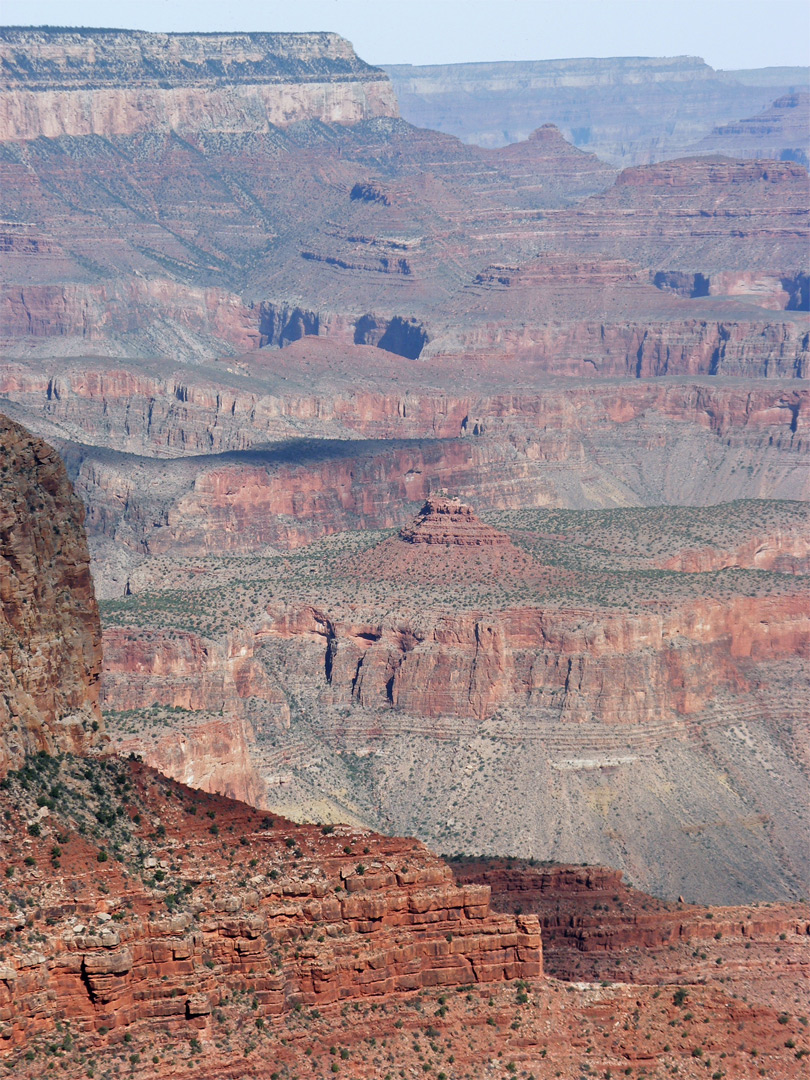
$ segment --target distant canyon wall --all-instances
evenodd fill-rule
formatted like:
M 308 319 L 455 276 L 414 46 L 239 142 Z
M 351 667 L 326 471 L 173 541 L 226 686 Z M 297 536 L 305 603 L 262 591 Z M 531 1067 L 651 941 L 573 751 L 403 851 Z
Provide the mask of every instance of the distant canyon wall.
M 0 88 L 0 140 L 31 140 L 39 137 L 128 135 L 172 130 L 178 133 L 254 133 L 307 120 L 348 125 L 373 116 L 397 116 L 397 104 L 386 74 L 358 60 L 349 43 L 335 34 L 150 34 L 134 31 L 38 29 L 8 29 L 0 33 L 0 61 L 4 67 Z
M 810 81 L 809 68 L 787 68 L 745 72 L 715 71 L 698 56 L 589 58 L 424 66 L 386 65 L 404 116 L 410 122 L 458 136 L 467 142 L 494 148 L 521 140 L 542 123 L 554 122 L 572 143 L 619 167 L 676 157 L 689 151 L 717 127 L 763 111 L 779 96 L 795 90 L 806 90 Z M 748 149 L 758 151 L 762 138 L 749 140 Z

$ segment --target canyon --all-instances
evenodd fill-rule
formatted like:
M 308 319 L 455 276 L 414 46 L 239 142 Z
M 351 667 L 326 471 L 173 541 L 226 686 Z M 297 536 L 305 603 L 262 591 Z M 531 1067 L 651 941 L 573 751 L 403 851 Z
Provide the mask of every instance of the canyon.
M 709 157 L 608 164 L 572 145 L 547 121 L 507 147 L 479 147 L 399 120 L 390 82 L 333 35 L 163 36 L 42 30 L 5 32 L 4 217 L 0 397 L 5 412 L 56 447 L 83 504 L 105 627 L 101 702 L 115 746 L 182 781 L 295 818 L 415 834 L 438 849 L 611 863 L 657 894 L 734 902 L 802 896 L 808 875 L 795 820 L 806 808 L 807 551 L 801 505 L 807 498 L 807 172 L 800 162 Z M 409 524 L 444 491 L 473 506 L 447 534 Z M 693 84 L 695 64 L 644 63 L 643 85 Z M 307 95 L 316 87 L 365 106 L 327 116 Z M 791 792 L 791 814 L 779 806 L 773 775 Z
M 356 821 L 383 831 L 414 832 L 439 850 L 507 854 L 604 863 L 625 869 L 639 886 L 662 896 L 735 902 L 804 895 L 807 787 L 805 666 L 810 650 L 806 581 L 808 555 L 806 503 L 753 500 L 705 508 L 490 511 L 483 523 L 462 503 L 433 495 L 417 518 L 399 532 L 351 530 L 274 553 L 150 555 L 129 566 L 128 594 L 105 601 L 103 704 L 115 745 L 180 779 L 222 761 L 221 715 L 233 716 L 228 753 L 252 767 L 231 769 L 226 784 L 248 776 L 261 806 L 303 820 Z
M 810 75 L 808 68 L 775 68 L 745 71 L 717 71 L 697 56 L 592 58 L 421 66 L 407 65 L 386 66 L 405 120 L 459 137 L 465 142 L 493 148 L 521 141 L 540 123 L 555 123 L 572 143 L 620 167 L 682 156 L 718 128 L 765 109 L 782 94 L 807 92 Z M 780 157 L 782 149 L 804 151 L 807 139 L 806 126 L 785 142 L 777 141 L 775 155 L 767 138 L 750 142 L 740 157 Z
M 65 1076 L 390 1077 L 425 1073 L 449 1080 L 518 1075 L 799 1077 L 806 1071 L 810 798 L 807 173 L 798 138 L 806 117 L 805 71 L 716 72 L 693 58 L 485 65 L 474 71 L 389 72 L 369 66 L 336 34 L 183 34 L 13 28 L 0 31 L 0 341 L 0 874 L 0 1060 L 24 1080 L 57 1067 Z M 452 106 L 461 85 L 470 93 L 464 131 L 416 128 L 416 107 Z
M 785 1077 L 800 1076 L 805 1053 L 807 1017 L 784 1011 L 800 1004 L 810 925 L 808 905 L 700 910 L 668 907 L 627 889 L 615 871 L 463 864 L 456 873 L 415 839 L 382 836 L 347 825 L 297 825 L 220 795 L 202 793 L 110 751 L 101 725 L 84 743 L 45 743 L 43 737 L 63 706 L 53 691 L 65 688 L 53 670 L 42 681 L 52 692 L 35 715 L 22 712 L 29 694 L 5 662 L 19 650 L 31 652 L 43 626 L 61 619 L 64 635 L 85 644 L 64 661 L 78 689 L 73 705 L 95 710 L 98 624 L 79 504 L 53 451 L 15 424 L 3 421 L 3 450 L 18 466 L 2 487 L 2 510 L 17 517 L 0 550 L 2 571 L 28 566 L 29 618 L 18 626 L 18 639 L 0 638 L 0 685 L 13 710 L 0 718 L 0 850 L 5 884 L 0 909 L 0 1058 L 13 1075 L 30 1079 L 53 1063 L 68 1078 L 125 1071 L 134 1077 L 210 1072 L 282 1080 L 306 1067 L 323 1076 L 346 1069 L 360 1080 L 418 1061 L 430 1071 L 470 1079 L 497 1056 L 510 1076 L 520 1067 L 571 1069 L 584 1054 L 591 1065 L 644 1069 L 659 1063 L 695 1078 L 717 1054 L 745 1078 L 764 1062 Z M 579 913 L 584 892 L 588 900 L 608 894 L 620 904 L 608 942 L 612 965 L 633 969 L 632 981 L 570 982 L 543 973 L 541 917 L 561 968 L 567 956 L 561 909 L 570 906 L 572 927 L 590 925 Z M 517 559 L 501 530 L 483 528 L 459 502 L 435 498 L 414 526 L 395 541 L 406 547 L 498 548 Z M 682 954 L 662 972 L 659 944 L 676 936 L 686 945 L 709 942 L 725 974 L 684 972 Z M 38 557 L 45 540 L 65 534 L 73 536 L 71 579 L 58 559 Z M 14 757 L 15 717 L 24 715 L 29 740 L 24 758 Z M 658 907 L 640 932 L 626 907 L 649 906 Z M 745 946 L 762 966 L 762 979 L 753 983 L 741 958 Z M 503 911 L 515 895 L 536 901 L 537 913 Z M 605 1029 L 606 1011 L 625 1019 L 623 1033 Z M 710 1036 L 688 1028 L 695 1014 L 712 1028 Z M 50 498 L 48 518 L 41 520 L 37 499 Z M 778 978 L 781 998 L 774 1004 L 767 991 Z M 605 1037 L 585 1044 L 593 1029 Z M 736 999 L 743 976 L 747 995 Z

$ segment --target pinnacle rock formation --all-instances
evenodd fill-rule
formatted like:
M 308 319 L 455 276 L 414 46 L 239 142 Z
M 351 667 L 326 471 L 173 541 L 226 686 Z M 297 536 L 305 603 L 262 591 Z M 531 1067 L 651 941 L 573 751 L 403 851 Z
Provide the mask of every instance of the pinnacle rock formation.
M 470 506 L 463 503 L 458 499 L 432 495 L 427 500 L 420 512 L 411 524 L 400 530 L 400 539 L 412 544 L 442 545 L 468 547 L 496 547 L 512 545 L 507 535 L 485 524 L 479 520 Z

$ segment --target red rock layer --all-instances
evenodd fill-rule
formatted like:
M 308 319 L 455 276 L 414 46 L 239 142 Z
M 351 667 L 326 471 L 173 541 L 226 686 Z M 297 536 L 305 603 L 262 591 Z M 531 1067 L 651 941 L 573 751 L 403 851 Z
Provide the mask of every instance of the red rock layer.
M 302 672 L 323 660 L 314 656 L 312 643 L 320 639 L 330 655 L 329 679 L 322 687 L 325 701 L 397 710 L 415 716 L 483 719 L 503 708 L 545 713 L 572 724 L 597 718 L 604 723 L 642 724 L 698 714 L 721 692 L 741 693 L 748 687 L 746 662 L 782 659 L 806 654 L 810 646 L 806 599 L 802 597 L 738 597 L 727 601 L 684 601 L 664 613 L 519 609 L 486 614 L 447 615 L 410 624 L 403 618 L 385 624 L 359 627 L 309 608 L 281 607 L 271 609 L 271 621 L 261 636 L 300 640 L 299 664 Z
M 386 996 L 422 988 L 540 976 L 543 971 L 538 919 L 491 914 L 487 886 L 456 886 L 449 868 L 417 841 L 357 833 L 343 826 L 327 830 L 267 818 L 241 804 L 184 789 L 138 765 L 127 763 L 100 770 L 94 791 L 101 791 L 114 779 L 112 798 L 126 808 L 125 825 L 149 843 L 149 856 L 132 855 L 125 840 L 121 862 L 97 860 L 96 850 L 57 809 L 24 844 L 34 864 L 45 866 L 58 829 L 66 829 L 58 854 L 65 869 L 50 882 L 7 852 L 7 864 L 28 877 L 41 902 L 35 918 L 47 932 L 32 951 L 20 941 L 8 950 L 0 970 L 0 1017 L 4 1023 L 0 1055 L 25 1044 L 25 1040 L 67 1021 L 75 1032 L 93 1032 L 100 1048 L 109 1029 L 177 1033 L 215 1031 L 213 1013 L 230 994 L 249 993 L 257 1018 L 273 1017 L 297 1008 Z M 14 911 L 0 915 L 0 924 L 11 938 L 19 920 Z M 0 791 L 0 802 L 9 804 L 11 796 Z M 235 843 L 238 860 L 227 854 Z
M 0 684 L 0 776 L 21 761 L 27 752 L 80 752 L 100 741 L 99 682 L 101 666 L 100 623 L 89 567 L 89 557 L 83 527 L 84 511 L 69 482 L 63 464 L 56 451 L 15 423 L 0 414 Z
M 235 633 L 218 642 L 207 640 L 191 632 L 108 627 L 104 632 L 104 673 L 102 704 L 121 710 L 145 707 L 152 703 L 179 709 L 243 714 L 244 702 L 254 696 L 275 706 L 278 726 L 289 725 L 289 709 L 283 696 L 254 656 L 255 640 L 250 632 Z
M 705 977 L 707 955 L 698 955 L 707 948 L 712 951 L 711 964 L 722 966 L 724 977 L 744 980 L 746 970 L 756 968 L 758 958 L 743 956 L 758 941 L 760 952 L 769 952 L 769 963 L 786 971 L 797 961 L 789 954 L 780 960 L 779 941 L 790 941 L 803 967 L 810 966 L 810 909 L 805 902 L 708 908 L 684 902 L 668 903 L 625 885 L 621 872 L 602 867 L 536 866 L 517 860 L 456 860 L 451 863 L 459 881 L 489 885 L 492 891 L 492 904 L 497 910 L 530 912 L 537 915 L 542 923 L 547 970 L 561 978 L 619 979 L 628 982 L 656 982 L 671 977 L 673 967 L 682 965 L 682 958 L 670 956 L 674 948 L 691 944 L 694 969 L 684 981 L 692 982 Z
M 445 487 L 485 508 L 612 505 L 619 500 L 644 504 L 667 502 L 698 504 L 752 496 L 803 498 L 807 496 L 808 390 L 773 382 L 744 387 L 734 380 L 703 380 L 699 383 L 634 381 L 622 387 L 590 381 L 547 383 L 523 363 L 510 370 L 516 383 L 507 389 L 498 363 L 484 363 L 473 376 L 457 363 L 420 364 L 421 388 L 396 358 L 366 346 L 338 348 L 327 339 L 307 338 L 288 348 L 245 358 L 229 373 L 225 364 L 161 374 L 154 364 L 130 364 L 117 372 L 107 363 L 46 362 L 28 367 L 12 362 L 0 369 L 0 388 L 39 432 L 86 444 L 65 447 L 78 490 L 89 507 L 88 529 L 141 552 L 244 553 L 267 545 L 293 547 L 342 528 L 402 526 L 431 492 Z M 309 443 L 295 443 L 308 453 L 305 460 L 290 447 L 258 450 L 264 443 L 326 436 L 333 440 L 315 455 Z M 183 464 L 117 458 L 90 443 L 151 458 L 190 456 Z M 375 352 L 380 366 L 358 387 Z M 378 445 L 379 438 L 426 441 Z M 687 439 L 690 468 L 681 468 Z
M 506 534 L 484 524 L 478 519 L 470 506 L 465 505 L 458 499 L 451 499 L 440 496 L 430 496 L 413 522 L 399 531 L 399 538 L 410 544 L 470 547 L 494 547 L 512 545 Z

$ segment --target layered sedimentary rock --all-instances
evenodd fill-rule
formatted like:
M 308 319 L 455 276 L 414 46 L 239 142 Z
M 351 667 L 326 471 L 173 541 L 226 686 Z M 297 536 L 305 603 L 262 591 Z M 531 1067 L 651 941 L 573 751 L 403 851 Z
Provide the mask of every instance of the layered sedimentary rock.
M 233 714 L 210 717 L 197 713 L 188 718 L 190 722 L 180 728 L 176 721 L 176 707 L 172 708 L 174 723 L 166 719 L 160 724 L 169 731 L 150 730 L 149 721 L 136 709 L 132 730 L 138 733 L 128 737 L 122 733 L 113 742 L 113 748 L 122 756 L 134 755 L 163 774 L 201 791 L 222 794 L 255 807 L 262 807 L 266 802 L 264 784 L 251 757 L 251 746 L 255 741 L 255 735 L 249 723 Z M 152 704 L 149 713 L 160 713 Z
M 753 971 L 767 955 L 772 972 L 771 988 L 776 988 L 798 959 L 802 967 L 807 962 L 810 931 L 810 911 L 805 903 L 707 909 L 681 899 L 669 904 L 625 885 L 621 873 L 603 867 L 537 866 L 520 861 L 459 859 L 450 861 L 459 882 L 485 884 L 492 890 L 492 903 L 496 910 L 536 914 L 543 928 L 546 970 L 565 979 L 614 979 L 637 984 L 670 979 L 673 969 L 681 970 L 689 952 L 687 984 L 704 979 L 711 966 L 722 966 L 725 981 L 740 982 L 759 996 L 764 992 L 759 973 Z M 780 943 L 790 940 L 797 949 L 783 958 Z M 752 965 L 751 951 L 758 957 Z
M 422 361 L 418 371 L 402 371 L 398 357 L 367 346 L 339 346 L 327 339 L 306 338 L 284 349 L 208 367 L 165 370 L 157 363 L 62 362 L 8 363 L 0 370 L 0 390 L 26 424 L 60 446 L 88 510 L 88 529 L 134 552 L 245 553 L 270 545 L 286 549 L 344 528 L 404 526 L 431 493 L 443 488 L 476 500 L 479 509 L 563 505 L 581 507 L 656 503 L 701 504 L 739 496 L 803 498 L 807 496 L 807 394 L 800 382 L 760 381 L 745 384 L 715 376 L 689 382 L 681 379 L 635 380 L 618 391 L 612 382 L 546 380 L 529 359 L 505 371 L 496 359 L 483 359 L 474 371 L 465 361 Z
M 101 659 L 99 617 L 90 572 L 87 545 L 83 527 L 84 512 L 69 483 L 63 464 L 56 451 L 4 416 L 0 416 L 0 661 L 0 774 L 19 764 L 27 753 L 83 752 L 101 740 L 98 700 Z
M 349 43 L 335 34 L 153 34 L 123 30 L 5 29 L 0 36 L 0 140 L 33 140 L 41 137 L 133 135 L 161 131 L 251 134 L 303 120 L 318 120 L 329 123 L 354 123 L 372 116 L 397 116 L 395 97 L 385 74 L 358 59 Z
M 408 358 L 491 349 L 501 355 L 524 354 L 559 374 L 637 375 L 698 372 L 795 377 L 806 368 L 806 323 L 794 314 L 806 306 L 806 173 L 795 163 L 752 168 L 678 162 L 656 172 L 633 170 L 608 192 L 616 171 L 566 142 L 553 125 L 539 125 L 523 143 L 487 151 L 383 116 L 348 125 L 316 123 L 316 113 L 299 123 L 244 134 L 206 131 L 202 109 L 197 128 L 178 137 L 154 122 L 147 133 L 128 135 L 104 130 L 95 135 L 5 142 L 0 171 L 10 198 L 0 241 L 6 250 L 0 293 L 4 340 L 11 352 L 53 352 L 49 340 L 58 335 L 62 352 L 177 357 L 196 360 L 320 334 L 382 348 Z M 188 90 L 205 100 L 205 87 Z
M 55 1057 L 68 1078 L 96 1071 L 90 1061 L 123 1059 L 136 1078 L 200 1070 L 234 1077 L 248 1067 L 263 1080 L 303 1067 L 339 1071 L 346 1060 L 359 1080 L 379 1075 L 379 1067 L 428 1060 L 418 1041 L 424 1033 L 433 1061 L 477 1073 L 493 1053 L 493 1027 L 508 1070 L 548 1062 L 569 1069 L 572 1060 L 571 1035 L 587 1021 L 601 1029 L 601 1015 L 587 996 L 555 1004 L 556 987 L 543 980 L 540 921 L 536 913 L 498 914 L 491 910 L 489 885 L 455 881 L 449 868 L 417 842 L 339 826 L 298 826 L 232 801 L 185 788 L 139 764 L 50 755 L 46 746 L 4 777 L 0 790 L 5 898 L 0 923 L 5 943 L 0 971 L 0 1055 L 11 1072 L 27 1080 L 41 1071 L 41 1056 Z M 713 1029 L 711 1053 L 743 1032 L 759 1032 L 759 1044 L 787 1078 L 797 1072 L 777 1037 L 792 1018 L 779 1016 L 756 986 L 753 1002 L 727 1015 L 729 1002 L 717 983 L 689 1000 Z M 623 991 L 610 993 L 609 1016 L 626 1015 L 625 1031 L 650 1006 L 642 1053 L 619 1036 L 601 1045 L 589 1062 L 612 1067 L 619 1060 L 678 1060 L 691 1078 L 689 1047 L 663 1042 L 668 1009 L 655 1010 L 661 984 L 679 976 L 669 968 L 658 976 L 655 995 L 633 988 L 634 1010 Z M 772 913 L 767 927 L 753 922 L 743 927 L 763 957 L 762 934 L 780 925 L 788 964 L 801 955 L 793 938 L 807 928 L 798 916 L 790 926 Z M 531 1003 L 544 1009 L 540 1025 L 533 1009 L 505 1023 L 508 1014 Z M 799 983 L 788 966 L 780 974 L 783 991 Z M 453 1033 L 464 1016 L 463 1046 Z M 722 919 L 717 925 L 733 933 L 737 928 Z M 542 1034 L 550 1018 L 555 1035 Z
M 483 721 L 504 710 L 512 710 L 519 729 L 547 714 L 562 723 L 646 724 L 698 714 L 721 693 L 747 689 L 744 660 L 776 661 L 809 654 L 810 638 L 806 598 L 799 596 L 778 601 L 769 599 L 679 605 L 665 614 L 611 615 L 607 612 L 518 610 L 487 614 L 445 615 L 431 624 L 423 617 L 413 626 L 400 616 L 387 625 L 358 628 L 309 610 L 276 612 L 264 635 L 306 638 L 321 633 L 331 654 L 325 696 L 333 703 L 379 707 L 389 704 L 411 716 Z M 393 732 L 397 723 L 395 715 L 379 723 Z
M 440 496 L 430 497 L 420 512 L 411 524 L 400 530 L 399 538 L 409 544 L 421 544 L 465 547 L 498 547 L 511 543 L 506 535 L 480 521 L 471 508 L 457 499 L 450 499 Z
M 718 126 L 695 146 L 696 152 L 721 154 L 728 157 L 741 158 L 768 158 L 776 160 L 793 160 L 808 166 L 807 144 L 810 127 L 810 92 L 799 90 L 778 98 L 766 109 L 754 116 Z
M 421 844 L 344 827 L 299 826 L 178 785 L 139 765 L 38 758 L 10 777 L 0 796 L 8 814 L 31 813 L 41 792 L 60 785 L 60 804 L 4 861 L 10 892 L 36 899 L 22 910 L 13 902 L 0 916 L 7 942 L 0 970 L 3 1063 L 16 1076 L 29 1080 L 53 1057 L 70 1080 L 94 1070 L 90 1060 L 121 1067 L 139 1080 L 205 1073 L 237 1078 L 247 1069 L 259 1080 L 311 1071 L 376 1080 L 382 1069 L 407 1071 L 416 1062 L 472 1080 L 497 1056 L 508 1072 L 548 1069 L 573 1076 L 584 1064 L 601 1072 L 660 1065 L 696 1080 L 717 1057 L 742 1078 L 756 1077 L 763 1060 L 789 1080 L 801 1075 L 806 1037 L 798 1012 L 806 963 L 806 907 L 732 911 L 664 904 L 626 889 L 598 868 L 553 870 L 553 888 L 540 893 L 539 913 L 496 913 L 489 908 L 490 886 L 470 879 L 477 867 L 461 865 L 462 885 Z M 592 912 L 604 927 L 627 928 L 638 910 L 662 939 L 671 930 L 668 949 L 613 939 L 602 952 L 586 951 L 570 961 L 576 983 L 562 983 L 542 975 L 540 921 L 546 922 L 561 965 L 583 938 L 560 932 L 568 912 L 579 930 L 593 927 L 582 900 L 613 909 L 615 897 L 631 911 Z M 633 984 L 582 983 L 603 960 L 627 970 Z M 488 868 L 499 904 L 522 868 L 499 874 Z M 688 954 L 695 943 L 723 962 L 722 972 Z M 706 933 L 677 934 L 683 924 Z
M 745 72 L 716 72 L 699 57 L 662 58 L 621 57 L 421 66 L 405 65 L 385 66 L 398 97 L 403 116 L 412 123 L 457 135 L 466 142 L 495 147 L 521 140 L 540 122 L 555 122 L 571 142 L 621 166 L 675 157 L 716 126 L 764 108 L 778 93 L 777 87 L 805 89 L 809 80 L 807 68 L 762 69 Z
M 49 930 L 35 951 L 16 947 L 0 969 L 0 996 L 6 1053 L 67 1021 L 75 1036 L 91 1034 L 100 1047 L 110 1029 L 134 1031 L 159 1046 L 161 1031 L 177 1036 L 190 1030 L 207 1041 L 216 1029 L 214 1015 L 233 993 L 249 989 L 262 1024 L 300 1007 L 383 998 L 421 988 L 539 977 L 543 970 L 537 917 L 516 918 L 490 913 L 486 886 L 456 886 L 449 868 L 416 841 L 382 837 L 341 828 L 323 830 L 270 819 L 239 803 L 191 792 L 141 766 L 111 763 L 91 769 L 73 760 L 61 766 L 48 759 L 10 777 L 11 790 L 27 805 L 43 777 L 63 787 L 62 803 L 26 843 L 33 866 L 48 859 L 48 847 L 61 835 L 56 861 L 73 870 L 107 849 L 82 838 L 76 826 L 87 817 L 87 777 L 95 780 L 90 802 L 98 805 L 120 860 L 78 883 L 61 874 L 47 888 L 35 874 L 30 884 L 44 895 L 38 917 Z M 239 834 L 238 863 L 219 837 L 220 830 Z M 139 843 L 149 837 L 149 856 Z M 14 927 L 13 910 L 4 923 Z M 249 881 L 244 870 L 251 855 Z
M 446 850 L 529 852 L 537 858 L 608 860 L 661 893 L 738 901 L 762 894 L 764 866 L 769 866 L 768 898 L 794 896 L 807 876 L 800 832 L 778 807 L 786 789 L 793 807 L 805 806 L 806 659 L 810 652 L 810 626 L 803 578 L 806 514 L 800 503 L 732 504 L 724 507 L 592 512 L 520 511 L 497 514 L 493 531 L 509 541 L 485 545 L 452 542 L 465 529 L 440 520 L 468 516 L 457 503 L 434 496 L 429 503 L 450 512 L 422 514 L 405 534 L 429 528 L 433 543 L 412 543 L 400 535 L 340 536 L 286 553 L 255 554 L 231 567 L 211 556 L 176 561 L 171 595 L 147 558 L 132 571 L 133 597 L 109 602 L 104 700 L 116 739 L 166 769 L 177 769 L 174 742 L 207 716 L 152 719 L 144 713 L 140 740 L 123 708 L 147 710 L 155 700 L 205 711 L 223 699 L 182 696 L 197 664 L 133 665 L 139 641 L 185 639 L 210 657 L 246 650 L 263 677 L 253 695 L 225 708 L 251 718 L 250 758 L 264 783 L 263 804 L 287 814 L 367 821 L 390 830 L 416 831 Z M 289 704 L 289 728 L 278 711 L 281 699 Z M 700 570 L 707 549 L 719 560 Z

